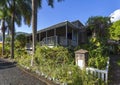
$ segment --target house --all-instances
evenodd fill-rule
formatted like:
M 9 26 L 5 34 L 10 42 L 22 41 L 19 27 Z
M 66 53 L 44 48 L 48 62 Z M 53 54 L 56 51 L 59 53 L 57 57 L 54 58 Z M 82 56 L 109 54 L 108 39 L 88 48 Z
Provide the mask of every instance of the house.
M 41 43 L 39 44 L 41 45 L 54 46 L 58 45 L 67 47 L 68 46 L 73 46 L 73 47 L 77 46 L 82 43 L 85 43 L 86 41 L 86 36 L 87 38 L 86 33 L 86 31 L 83 24 L 78 20 L 77 20 L 73 22 L 66 21 L 59 23 L 44 29 L 37 31 L 37 42 Z M 32 40 L 32 34 L 31 34 L 27 36 L 27 41 L 29 44 Z

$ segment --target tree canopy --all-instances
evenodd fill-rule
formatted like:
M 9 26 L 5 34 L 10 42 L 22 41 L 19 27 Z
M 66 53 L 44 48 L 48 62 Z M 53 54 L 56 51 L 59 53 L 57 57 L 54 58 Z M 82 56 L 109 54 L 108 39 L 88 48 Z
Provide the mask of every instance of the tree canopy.
M 113 24 L 109 29 L 110 39 L 116 40 L 120 40 L 120 20 L 113 23 Z
M 90 17 L 88 20 L 86 24 L 87 28 L 91 31 L 94 36 L 105 37 L 107 34 L 108 27 L 110 26 L 111 22 L 109 17 L 97 16 L 92 16 L 94 17 Z

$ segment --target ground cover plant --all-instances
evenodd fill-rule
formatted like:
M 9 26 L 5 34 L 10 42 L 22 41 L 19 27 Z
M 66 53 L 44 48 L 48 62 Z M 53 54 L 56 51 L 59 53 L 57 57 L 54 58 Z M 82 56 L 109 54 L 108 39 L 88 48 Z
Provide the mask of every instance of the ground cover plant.
M 56 47 L 50 48 L 45 46 L 41 47 L 39 47 L 41 46 L 37 47 L 35 58 L 35 63 L 37 67 L 37 68 L 41 73 L 42 75 L 46 74 L 46 77 L 51 78 L 57 80 L 62 83 L 68 83 L 68 85 L 91 85 L 95 83 L 96 81 L 98 84 L 99 79 L 98 79 L 90 74 L 88 74 L 84 71 L 86 70 L 80 70 L 80 68 L 74 64 L 74 57 L 71 55 L 74 54 L 70 52 L 67 48 L 61 47 Z

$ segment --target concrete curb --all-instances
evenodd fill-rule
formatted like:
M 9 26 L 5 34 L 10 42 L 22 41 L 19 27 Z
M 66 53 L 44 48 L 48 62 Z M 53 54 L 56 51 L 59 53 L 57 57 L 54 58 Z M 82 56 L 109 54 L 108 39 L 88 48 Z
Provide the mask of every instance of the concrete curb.
M 19 68 L 17 69 L 19 69 L 25 73 L 39 80 L 44 83 L 46 84 L 44 85 L 59 85 L 57 84 L 56 84 L 53 82 L 39 75 L 38 75 L 34 72 L 32 72 L 28 69 L 27 69 L 20 65 L 16 62 L 15 61 L 15 60 L 10 59 L 0 58 L 1 62 L 7 62 L 15 64 L 13 65 Z
M 18 68 L 24 72 L 30 75 L 31 76 L 32 76 L 41 81 L 47 85 L 58 85 L 53 82 L 43 77 L 36 74 L 37 73 L 32 73 L 30 70 L 26 69 L 19 65 L 17 65 Z

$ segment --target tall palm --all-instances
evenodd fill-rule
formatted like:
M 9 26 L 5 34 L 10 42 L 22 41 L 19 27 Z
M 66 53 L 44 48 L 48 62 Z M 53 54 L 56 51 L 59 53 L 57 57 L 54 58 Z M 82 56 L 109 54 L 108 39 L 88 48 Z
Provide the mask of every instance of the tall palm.
M 31 64 L 32 66 L 33 62 L 33 57 L 35 52 L 36 42 L 37 26 L 37 12 L 38 8 L 41 8 L 42 0 L 32 0 L 32 38 L 33 44 L 32 42 L 33 46 L 32 45 L 33 51 L 32 49 L 33 54 Z M 47 0 L 48 5 L 52 7 L 54 7 L 54 0 Z M 59 2 L 63 0 L 57 0 Z
M 109 26 L 111 25 L 110 18 L 108 17 L 96 16 L 94 17 L 90 17 L 87 22 L 87 24 L 88 28 L 92 30 L 93 31 L 93 35 L 96 36 L 102 37 L 106 36 L 106 31 L 107 31 Z
M 2 20 L 1 21 L 1 25 L 2 37 L 2 57 L 4 54 L 4 48 L 5 44 L 4 46 L 5 36 L 5 29 L 6 31 L 5 23 L 4 19 Z
M 10 24 L 11 27 L 10 28 L 11 32 L 10 30 L 11 34 L 11 58 L 14 58 L 14 42 L 15 28 L 15 21 L 17 25 L 18 24 L 19 27 L 21 24 L 22 18 L 24 18 L 25 23 L 30 25 L 31 17 L 31 0 L 0 0 L 1 4 L 0 2 L 0 6 L 8 5 L 7 6 L 7 7 L 9 10 L 8 14 L 11 16 L 11 26 Z
M 32 39 L 33 43 L 33 47 L 32 45 L 33 49 L 33 56 L 35 52 L 36 43 L 36 39 L 37 27 L 37 12 L 38 8 L 41 8 L 42 0 L 32 0 L 32 37 L 33 41 Z M 48 5 L 52 7 L 53 9 L 54 5 L 54 0 L 47 0 Z M 57 0 L 59 2 L 63 0 Z
M 11 13 L 12 14 L 11 19 L 12 17 L 11 22 L 12 20 L 11 32 L 12 36 L 11 41 L 12 41 L 11 44 L 11 48 L 12 46 L 11 51 L 11 57 L 14 58 L 14 40 L 15 26 L 14 25 L 15 19 L 18 20 L 16 19 L 21 19 L 21 16 L 25 17 L 24 18 L 26 23 L 29 24 L 30 24 L 30 19 L 31 21 L 30 17 L 31 15 L 30 11 L 31 13 L 31 6 L 30 5 L 31 1 L 29 0 L 13 0 L 11 8 L 13 9 Z
M 6 28 L 5 24 L 5 20 L 7 16 L 7 9 L 4 7 L 6 6 L 0 8 L 0 17 L 1 25 L 2 37 L 2 57 L 4 54 L 4 47 L 5 35 Z

